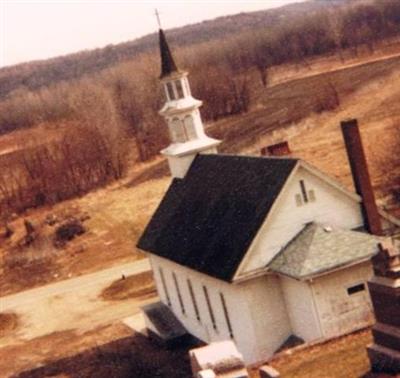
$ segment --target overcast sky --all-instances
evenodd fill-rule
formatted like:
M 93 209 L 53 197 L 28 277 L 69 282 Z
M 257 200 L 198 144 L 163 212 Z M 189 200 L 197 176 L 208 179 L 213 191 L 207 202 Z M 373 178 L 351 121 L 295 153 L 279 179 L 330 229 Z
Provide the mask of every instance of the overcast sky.
M 163 28 L 167 29 L 221 16 L 270 8 L 301 0 L 267 0 L 249 1 L 227 0 L 209 1 L 205 0 L 189 1 L 178 1 L 90 0 L 0 0 L 0 66 L 10 65 L 30 60 L 43 59 L 86 49 L 90 49 L 133 39 L 158 30 L 154 11 L 155 7 L 159 10 Z

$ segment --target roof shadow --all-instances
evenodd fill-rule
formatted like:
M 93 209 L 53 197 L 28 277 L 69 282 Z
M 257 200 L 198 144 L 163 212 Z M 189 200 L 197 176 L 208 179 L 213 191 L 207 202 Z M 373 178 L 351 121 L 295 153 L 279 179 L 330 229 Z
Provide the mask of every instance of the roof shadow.
M 92 377 L 101 378 L 153 378 L 160 377 L 183 378 L 191 376 L 191 371 L 188 353 L 188 345 L 183 345 L 170 349 L 159 347 L 147 337 L 138 333 L 132 336 L 119 339 L 103 345 L 89 349 L 72 356 L 48 362 L 43 366 L 15 374 L 10 378 L 39 378 L 59 376 L 74 378 Z

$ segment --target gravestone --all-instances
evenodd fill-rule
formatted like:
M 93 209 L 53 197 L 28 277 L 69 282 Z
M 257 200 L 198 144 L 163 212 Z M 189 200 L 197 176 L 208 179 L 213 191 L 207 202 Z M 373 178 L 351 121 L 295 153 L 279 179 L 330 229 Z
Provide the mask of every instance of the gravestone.
M 259 372 L 260 378 L 280 378 L 280 374 L 277 370 L 270 366 L 266 365 L 263 365 L 259 370 Z
M 189 354 L 190 358 L 193 375 L 196 378 L 248 378 L 248 373 L 244 363 L 243 357 L 238 351 L 233 341 L 220 341 L 198 348 L 190 350 Z
M 372 262 L 374 271 L 374 276 L 368 283 L 369 288 L 376 319 L 376 324 L 372 327 L 373 340 L 373 344 L 368 347 L 368 354 L 371 365 L 372 372 L 377 373 L 387 373 L 392 374 L 400 372 L 400 252 L 394 245 L 389 242 L 379 244 L 379 253 L 372 258 Z

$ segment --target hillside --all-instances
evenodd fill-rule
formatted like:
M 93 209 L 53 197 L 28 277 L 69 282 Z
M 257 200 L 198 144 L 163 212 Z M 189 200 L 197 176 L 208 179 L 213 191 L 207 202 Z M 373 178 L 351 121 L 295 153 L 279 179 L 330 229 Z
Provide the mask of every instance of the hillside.
M 368 62 L 364 58 L 342 67 L 335 56 L 309 62 L 309 68 L 299 70 L 290 66 L 277 70 L 271 79 L 274 84 L 267 90 L 260 87 L 254 94 L 260 97 L 261 107 L 243 115 L 229 117 L 209 125 L 209 131 L 225 134 L 224 151 L 258 156 L 260 147 L 287 139 L 295 156 L 303 158 L 351 188 L 351 178 L 338 123 L 346 117 L 358 117 L 375 190 L 381 204 L 396 210 L 400 205 L 390 194 L 393 189 L 400 186 L 399 130 L 400 56 L 385 57 L 381 54 Z M 118 269 L 122 263 L 134 262 L 143 256 L 133 247 L 171 180 L 164 159 L 157 157 L 149 162 L 138 164 L 131 168 L 126 178 L 82 197 L 43 208 L 29 210 L 11 222 L 17 232 L 7 241 L 0 239 L 1 267 L 0 292 L 10 293 L 57 281 L 61 285 L 88 273 L 111 267 Z M 100 288 L 91 291 L 89 286 L 81 285 L 76 292 L 60 293 L 20 307 L 16 314 L 7 315 L 15 322 L 8 325 L 0 350 L 0 371 L 4 376 L 85 375 L 109 376 L 111 368 L 115 377 L 123 377 L 126 371 L 140 371 L 143 376 L 154 376 L 154 371 L 170 376 L 185 377 L 190 369 L 186 350 L 177 350 L 171 353 L 156 347 L 120 320 L 128 316 L 137 315 L 141 305 L 155 299 L 153 291 L 151 296 L 139 295 L 143 290 L 140 285 L 129 287 L 136 294 L 123 299 L 110 301 L 99 298 Z M 372 340 L 369 331 L 362 331 L 324 344 L 285 353 L 272 361 L 272 365 L 278 368 L 284 377 L 319 377 L 322 369 L 327 369 L 326 377 L 357 377 L 367 372 L 369 368 L 365 347 Z M 60 248 L 51 248 L 51 239 L 56 228 L 71 216 L 85 219 L 86 232 Z M 41 233 L 45 252 L 40 254 L 32 247 L 25 251 L 13 249 L 24 234 L 23 219 L 31 221 Z M 331 109 L 320 110 L 318 104 L 327 82 L 334 83 L 341 104 Z M 0 137 L 0 141 L 6 144 L 40 131 L 34 128 Z M 272 111 L 276 104 L 280 104 L 282 124 L 276 122 L 277 114 Z M 170 373 L 166 361 L 175 361 L 179 368 Z M 109 290 L 129 280 L 116 280 L 104 289 Z M 17 266 L 24 256 L 31 257 L 31 264 Z M 400 47 L 395 45 L 390 55 L 395 51 L 400 52 Z M 46 220 L 57 219 L 55 225 Z M 241 128 L 249 132 L 239 132 Z
M 22 91 L 17 100 L 5 101 L 5 112 L 0 106 L 0 117 L 21 118 L 25 113 L 30 122 L 0 137 L 0 221 L 17 231 L 8 239 L 1 236 L 8 231 L 0 229 L 1 276 L 0 287 L 4 292 L 11 292 L 93 271 L 142 257 L 133 247 L 140 233 L 169 183 L 168 168 L 158 152 L 168 141 L 167 130 L 162 119 L 157 113 L 162 101 L 157 77 L 158 65 L 153 58 L 139 63 L 126 63 L 91 79 L 49 87 L 37 92 Z M 399 209 L 400 174 L 398 122 L 400 45 L 397 36 L 373 42 L 373 49 L 365 43 L 341 50 L 338 54 L 314 54 L 268 67 L 267 85 L 261 81 L 258 67 L 249 66 L 244 70 L 234 71 L 225 60 L 217 67 L 196 62 L 190 78 L 194 94 L 205 102 L 202 113 L 209 134 L 223 140 L 220 152 L 259 155 L 262 147 L 287 140 L 294 155 L 303 158 L 350 187 L 352 183 L 338 125 L 343 118 L 354 117 L 359 118 L 371 168 L 374 187 L 382 205 L 395 212 Z M 82 224 L 83 233 L 73 240 L 60 244 L 57 238 L 57 229 L 72 220 Z M 25 220 L 32 222 L 37 243 L 27 243 Z M 237 98 L 246 103 L 246 108 L 234 112 Z M 192 59 L 201 54 L 204 46 L 192 52 Z M 362 11 L 379 8 L 355 8 L 356 17 Z M 316 28 L 313 35 L 319 35 L 320 28 Z M 294 4 L 292 10 L 305 4 Z
M 190 367 L 186 350 L 166 351 L 157 347 L 135 330 L 144 328 L 139 314 L 141 306 L 157 299 L 149 272 L 132 268 L 146 264 L 142 252 L 135 248 L 138 239 L 172 180 L 165 160 L 157 151 L 169 141 L 159 139 L 153 144 L 154 154 L 139 162 L 141 142 L 154 143 L 154 135 L 141 129 L 123 139 L 127 160 L 124 175 L 101 182 L 90 188 L 82 186 L 80 171 L 92 178 L 92 169 L 105 154 L 107 145 L 113 151 L 120 151 L 120 138 L 108 145 L 122 121 L 116 116 L 116 108 L 129 117 L 133 116 L 128 106 L 137 99 L 130 90 L 132 65 L 122 65 L 111 92 L 105 92 L 89 81 L 84 81 L 81 88 L 71 85 L 51 91 L 23 94 L 20 104 L 33 103 L 41 107 L 40 96 L 66 100 L 69 118 L 42 119 L 38 116 L 31 125 L 0 136 L 0 195 L 11 208 L 27 192 L 37 203 L 10 213 L 0 225 L 0 291 L 4 303 L 17 302 L 0 313 L 0 375 L 17 377 L 66 376 L 127 377 L 135 373 L 142 377 L 166 376 L 187 377 Z M 344 118 L 358 118 L 375 191 L 380 205 L 392 213 L 400 214 L 400 43 L 396 37 L 375 44 L 372 52 L 366 44 L 357 48 L 357 55 L 350 48 L 344 51 L 345 59 L 338 54 L 324 54 L 279 64 L 268 69 L 268 85 L 262 85 L 257 67 L 251 67 L 235 76 L 236 90 L 243 82 L 248 86 L 249 106 L 246 111 L 207 118 L 207 133 L 224 140 L 220 152 L 259 156 L 262 147 L 287 140 L 293 156 L 304 159 L 351 189 L 352 182 L 339 125 Z M 320 377 L 323 368 L 327 377 L 358 377 L 370 369 L 365 348 L 372 338 L 367 330 L 320 345 L 288 352 L 272 362 L 285 377 Z M 228 82 L 231 72 L 222 76 L 211 67 L 205 67 L 207 76 L 192 76 L 199 99 L 211 85 L 216 91 L 204 99 L 209 103 L 225 96 L 217 90 Z M 144 122 L 154 124 L 155 135 L 166 134 L 163 119 L 157 118 L 158 100 L 150 103 Z M 149 65 L 139 78 L 149 85 L 152 100 L 159 85 L 156 67 Z M 71 187 L 70 180 L 74 180 L 75 195 L 61 196 Z M 47 203 L 40 202 L 44 196 L 57 193 L 58 197 Z M 66 157 L 61 166 L 54 164 L 60 155 Z M 120 95 L 119 109 L 113 102 L 116 95 Z M 58 107 L 44 108 L 46 114 L 54 112 Z M 18 116 L 24 109 L 16 107 L 12 108 Z M 108 133 L 99 135 L 87 133 L 95 130 Z M 46 171 L 47 166 L 55 167 L 53 171 Z M 203 114 L 209 111 L 205 105 Z
M 94 74 L 119 63 L 131 60 L 139 55 L 157 49 L 157 32 L 134 40 L 93 50 L 84 51 L 47 60 L 25 63 L 0 69 L 0 99 L 4 98 L 13 91 L 21 88 L 35 90 L 63 81 L 68 81 Z M 275 9 L 221 17 L 195 24 L 169 30 L 168 34 L 172 45 L 183 47 L 195 45 L 205 42 L 210 43 L 237 36 L 250 31 L 254 34 L 263 29 L 276 30 L 286 24 L 295 23 L 306 16 L 311 16 L 315 13 L 328 8 L 330 9 L 347 4 L 351 0 L 333 0 L 328 2 L 324 0 L 312 0 L 302 3 L 294 3 Z
M 223 139 L 222 152 L 259 155 L 261 147 L 287 140 L 294 155 L 306 160 L 350 188 L 352 183 L 339 125 L 340 121 L 349 117 L 358 117 L 371 171 L 374 188 L 381 204 L 395 213 L 400 207 L 395 195 L 400 188 L 400 163 L 399 154 L 400 136 L 398 125 L 400 118 L 398 103 L 400 96 L 400 56 L 385 58 L 381 56 L 376 60 L 368 62 L 362 59 L 357 64 L 341 67 L 335 57 L 321 59 L 310 63 L 307 70 L 300 71 L 286 67 L 285 74 L 294 77 L 283 82 L 279 72 L 273 78 L 277 83 L 266 90 L 261 85 L 253 92 L 259 99 L 259 106 L 246 114 L 227 118 L 208 125 L 208 132 Z M 10 225 L 18 231 L 9 241 L 0 242 L 0 248 L 3 258 L 3 274 L 0 281 L 1 292 L 12 292 L 47 282 L 94 271 L 142 257 L 133 247 L 149 218 L 170 182 L 169 172 L 165 161 L 158 157 L 148 162 L 134 165 L 125 178 L 80 198 L 59 203 L 55 205 L 26 211 L 23 216 L 12 221 Z M 89 217 L 84 223 L 87 232 L 61 249 L 52 247 L 52 239 L 56 228 L 69 217 Z M 45 246 L 44 265 L 35 259 L 36 271 L 30 264 L 33 247 L 15 255 L 19 243 L 24 234 L 23 219 L 31 220 L 41 234 L 39 248 Z M 41 131 L 34 128 L 0 137 L 0 145 L 3 140 L 9 143 L 16 139 L 25 139 Z M 335 90 L 338 102 L 331 104 L 332 96 L 331 89 L 327 90 L 327 83 L 331 84 Z M 59 223 L 49 226 L 45 220 L 55 216 Z M 16 269 L 19 260 L 24 258 L 26 262 Z M 328 65 L 332 69 L 326 72 L 320 70 Z M 370 94 L 379 92 L 379 97 Z

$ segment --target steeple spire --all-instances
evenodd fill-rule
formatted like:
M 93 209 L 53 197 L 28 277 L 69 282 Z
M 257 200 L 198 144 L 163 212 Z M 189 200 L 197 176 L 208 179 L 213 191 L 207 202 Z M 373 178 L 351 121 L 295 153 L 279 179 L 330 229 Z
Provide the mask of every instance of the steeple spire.
M 163 30 L 160 27 L 159 32 L 159 40 L 161 60 L 161 73 L 160 78 L 164 78 L 164 77 L 169 75 L 174 72 L 177 72 L 178 70 L 174 60 L 167 41 Z

